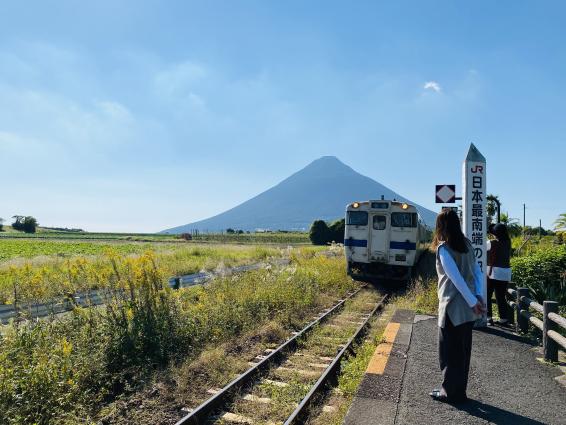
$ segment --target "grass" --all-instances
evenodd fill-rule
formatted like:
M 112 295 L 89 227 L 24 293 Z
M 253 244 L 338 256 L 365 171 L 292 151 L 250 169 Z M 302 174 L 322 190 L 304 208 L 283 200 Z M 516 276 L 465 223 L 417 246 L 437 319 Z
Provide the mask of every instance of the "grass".
M 437 281 L 433 278 L 425 279 L 419 278 L 414 280 L 409 286 L 406 292 L 400 295 L 395 296 L 391 301 L 397 308 L 413 310 L 418 314 L 436 315 L 438 311 Z
M 34 239 L 39 240 L 43 239 L 52 240 L 115 241 L 131 241 L 144 242 L 187 243 L 180 235 L 153 233 L 120 233 L 60 231 L 41 228 L 35 233 L 27 233 L 15 231 L 8 226 L 4 226 L 4 231 L 0 233 L 0 239 Z M 280 231 L 276 232 L 229 233 L 201 233 L 192 237 L 192 242 L 198 242 L 202 243 L 213 242 L 211 243 L 264 244 L 268 243 L 275 244 L 310 244 L 308 233 L 304 232 L 295 232 Z
M 338 380 L 338 385 L 330 395 L 322 404 L 333 406 L 336 409 L 332 412 L 326 413 L 321 412 L 320 409 L 315 410 L 306 424 L 313 425 L 341 425 L 351 404 L 371 358 L 376 348 L 381 341 L 383 332 L 387 324 L 395 309 L 395 306 L 389 304 L 380 315 L 372 320 L 370 330 L 367 336 L 362 343 L 355 347 L 355 354 L 347 356 L 342 362 L 340 373 Z
M 261 262 L 273 257 L 288 256 L 290 251 L 271 247 L 226 245 L 207 246 L 191 245 L 174 245 L 168 246 L 158 245 L 156 250 L 150 250 L 153 246 L 149 244 L 128 244 L 110 245 L 94 243 L 51 242 L 29 241 L 0 241 L 0 249 L 7 249 L 6 242 L 16 250 L 20 248 L 29 253 L 43 253 L 41 257 L 20 257 L 0 263 L 0 304 L 36 303 L 78 292 L 96 289 L 114 290 L 113 278 L 116 274 L 116 263 L 120 263 L 121 267 L 130 270 L 135 266 L 137 258 L 147 253 L 151 254 L 164 279 L 173 276 L 194 273 L 204 269 L 209 270 L 220 269 L 246 263 Z M 86 250 L 90 255 L 86 256 L 82 254 Z
M 251 418 L 255 421 L 270 421 L 282 424 L 308 392 L 327 366 L 329 361 L 336 355 L 338 346 L 347 342 L 359 325 L 351 322 L 353 313 L 368 313 L 380 297 L 376 290 L 364 289 L 353 299 L 346 302 L 344 309 L 332 316 L 329 321 L 323 323 L 299 341 L 298 349 L 291 354 L 279 367 L 271 370 L 267 378 L 289 384 L 283 387 L 268 383 L 264 383 L 249 390 L 252 395 L 262 398 L 267 397 L 271 399 L 270 403 L 251 404 L 245 400 L 236 400 L 229 410 L 243 416 Z
M 77 242 L 38 240 L 0 240 L 0 264 L 5 261 L 16 258 L 21 258 L 30 259 L 35 257 L 44 256 L 67 257 L 78 255 L 99 255 L 110 249 L 122 254 L 140 253 L 148 249 L 152 246 L 148 244 L 130 243 L 100 243 L 85 241 Z
M 291 251 L 292 265 L 281 269 L 265 269 L 215 280 L 209 285 L 173 291 L 163 284 L 167 268 L 161 264 L 156 254 L 147 253 L 140 256 L 129 257 L 113 254 L 104 260 L 109 268 L 100 275 L 113 291 L 114 300 L 101 309 L 78 309 L 58 320 L 44 320 L 10 325 L 5 328 L 0 342 L 0 424 L 90 423 L 103 419 L 108 423 L 119 423 L 124 414 L 118 407 L 120 399 L 148 390 L 148 385 L 154 383 L 157 375 L 166 374 L 181 388 L 190 388 L 192 378 L 200 375 L 199 368 L 192 364 L 203 353 L 269 325 L 276 336 L 280 329 L 291 329 L 310 312 L 328 304 L 357 285 L 345 275 L 344 258 L 317 255 L 314 249 Z M 221 380 L 238 368 L 237 364 L 228 363 L 218 376 L 209 378 Z M 211 352 L 208 358 L 200 358 L 205 363 L 220 365 L 222 354 Z M 97 266 L 92 264 L 89 273 L 97 273 Z M 174 398 L 175 407 L 178 416 L 179 400 Z M 77 264 L 77 273 L 84 273 Z
M 177 235 L 153 233 L 122 233 L 100 232 L 68 231 L 53 230 L 48 228 L 38 227 L 36 233 L 26 233 L 12 229 L 11 226 L 4 226 L 4 230 L 0 234 L 0 239 L 52 239 L 56 240 L 61 239 L 106 240 L 141 241 L 155 242 L 164 241 L 172 242 L 178 240 Z

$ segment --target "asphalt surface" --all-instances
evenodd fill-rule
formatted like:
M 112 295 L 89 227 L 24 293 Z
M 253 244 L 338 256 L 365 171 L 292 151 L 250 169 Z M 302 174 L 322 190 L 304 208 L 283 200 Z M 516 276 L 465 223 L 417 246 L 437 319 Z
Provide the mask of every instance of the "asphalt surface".
M 416 316 L 413 327 L 396 415 L 395 424 L 409 425 L 436 424 L 508 424 L 513 425 L 566 424 L 566 389 L 553 378 L 561 374 L 559 368 L 541 363 L 537 358 L 542 356 L 537 349 L 512 333 L 498 328 L 488 328 L 484 331 L 475 329 L 473 336 L 473 345 L 468 393 L 469 402 L 455 406 L 431 400 L 428 394 L 431 390 L 439 387 L 441 376 L 438 363 L 437 344 L 437 319 Z

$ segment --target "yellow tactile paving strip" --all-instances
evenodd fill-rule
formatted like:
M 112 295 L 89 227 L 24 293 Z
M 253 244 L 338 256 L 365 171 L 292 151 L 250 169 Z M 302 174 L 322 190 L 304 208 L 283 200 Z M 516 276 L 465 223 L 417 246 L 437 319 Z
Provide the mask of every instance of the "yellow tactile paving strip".
M 387 326 L 383 334 L 382 343 L 378 345 L 370 361 L 365 373 L 381 375 L 384 371 L 398 331 L 400 327 L 400 323 L 394 322 L 390 322 Z

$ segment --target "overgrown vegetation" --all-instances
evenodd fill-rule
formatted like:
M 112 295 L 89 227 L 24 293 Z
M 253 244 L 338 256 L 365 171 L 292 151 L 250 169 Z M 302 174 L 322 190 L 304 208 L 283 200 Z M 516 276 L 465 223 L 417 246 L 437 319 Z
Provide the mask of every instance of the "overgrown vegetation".
M 315 245 L 325 245 L 333 242 L 338 243 L 343 243 L 345 230 L 345 219 L 340 219 L 329 224 L 322 220 L 315 220 L 312 224 L 309 233 L 309 240 Z
M 566 245 L 550 246 L 543 249 L 521 257 L 515 257 L 511 260 L 513 280 L 517 285 L 529 288 L 532 296 L 541 303 L 545 300 L 553 300 L 558 302 L 562 307 L 566 306 Z
M 105 260 L 110 267 L 103 269 L 84 263 L 75 264 L 71 281 L 88 272 L 105 282 L 113 300 L 103 308 L 77 309 L 57 320 L 51 319 L 10 325 L 3 330 L 0 346 L 0 424 L 88 423 L 96 420 L 100 408 L 120 395 L 142 386 L 155 372 L 173 364 L 193 360 L 205 346 L 216 345 L 270 321 L 293 323 L 296 318 L 332 297 L 339 297 L 356 285 L 345 273 L 343 259 L 316 255 L 315 249 L 293 250 L 291 266 L 281 269 L 270 268 L 217 280 L 208 285 L 173 291 L 165 283 L 165 273 L 156 256 L 150 252 L 134 258 L 111 253 Z
M 43 257 L 33 260 L 13 260 L 0 267 L 0 304 L 15 304 L 43 302 L 52 298 L 66 296 L 79 292 L 86 292 L 93 289 L 114 290 L 111 277 L 115 272 L 115 258 L 134 263 L 143 250 L 148 250 L 149 245 L 132 244 L 114 245 L 104 245 L 92 243 L 68 243 L 25 241 L 0 241 L 0 259 L 2 253 L 11 252 L 31 256 L 35 253 L 57 252 L 59 255 Z M 165 277 L 194 273 L 204 269 L 211 270 L 253 262 L 263 261 L 271 257 L 279 257 L 288 254 L 287 250 L 255 246 L 174 246 L 153 253 L 154 260 Z M 94 254 L 90 256 L 76 256 L 77 253 Z M 66 253 L 72 257 L 60 257 L 61 253 Z
M 528 255 L 549 249 L 551 249 L 556 246 L 566 244 L 566 234 L 562 233 L 557 233 L 557 234 L 538 237 L 538 235 L 516 236 L 511 239 L 512 247 L 512 255 L 516 257 Z
M 398 308 L 414 310 L 418 314 L 436 315 L 438 311 L 437 279 L 433 278 L 424 279 L 422 278 L 417 278 L 411 282 L 406 292 L 394 297 L 391 302 Z

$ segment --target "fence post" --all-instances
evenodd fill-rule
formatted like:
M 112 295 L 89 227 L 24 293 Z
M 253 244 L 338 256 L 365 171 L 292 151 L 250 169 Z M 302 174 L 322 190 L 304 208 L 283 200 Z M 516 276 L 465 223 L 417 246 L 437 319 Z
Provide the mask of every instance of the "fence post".
M 550 312 L 558 313 L 558 303 L 554 301 L 543 301 L 543 341 L 544 359 L 547 361 L 558 362 L 558 344 L 548 336 L 548 331 L 553 330 L 557 331 L 557 325 L 547 317 Z
M 510 306 L 508 302 L 506 302 L 508 314 L 509 325 L 514 325 L 515 323 L 515 313 L 516 309 Z M 505 295 L 505 297 L 506 301 L 510 298 L 510 297 L 507 291 Z
M 528 288 L 517 288 L 517 301 L 516 299 L 517 307 L 517 328 L 520 333 L 528 333 L 528 327 L 529 323 L 527 318 L 520 314 L 521 310 L 528 310 L 528 306 L 521 299 L 522 296 L 529 297 L 529 292 Z
M 510 306 L 507 304 L 508 311 L 508 315 L 509 325 L 515 325 L 515 309 Z

